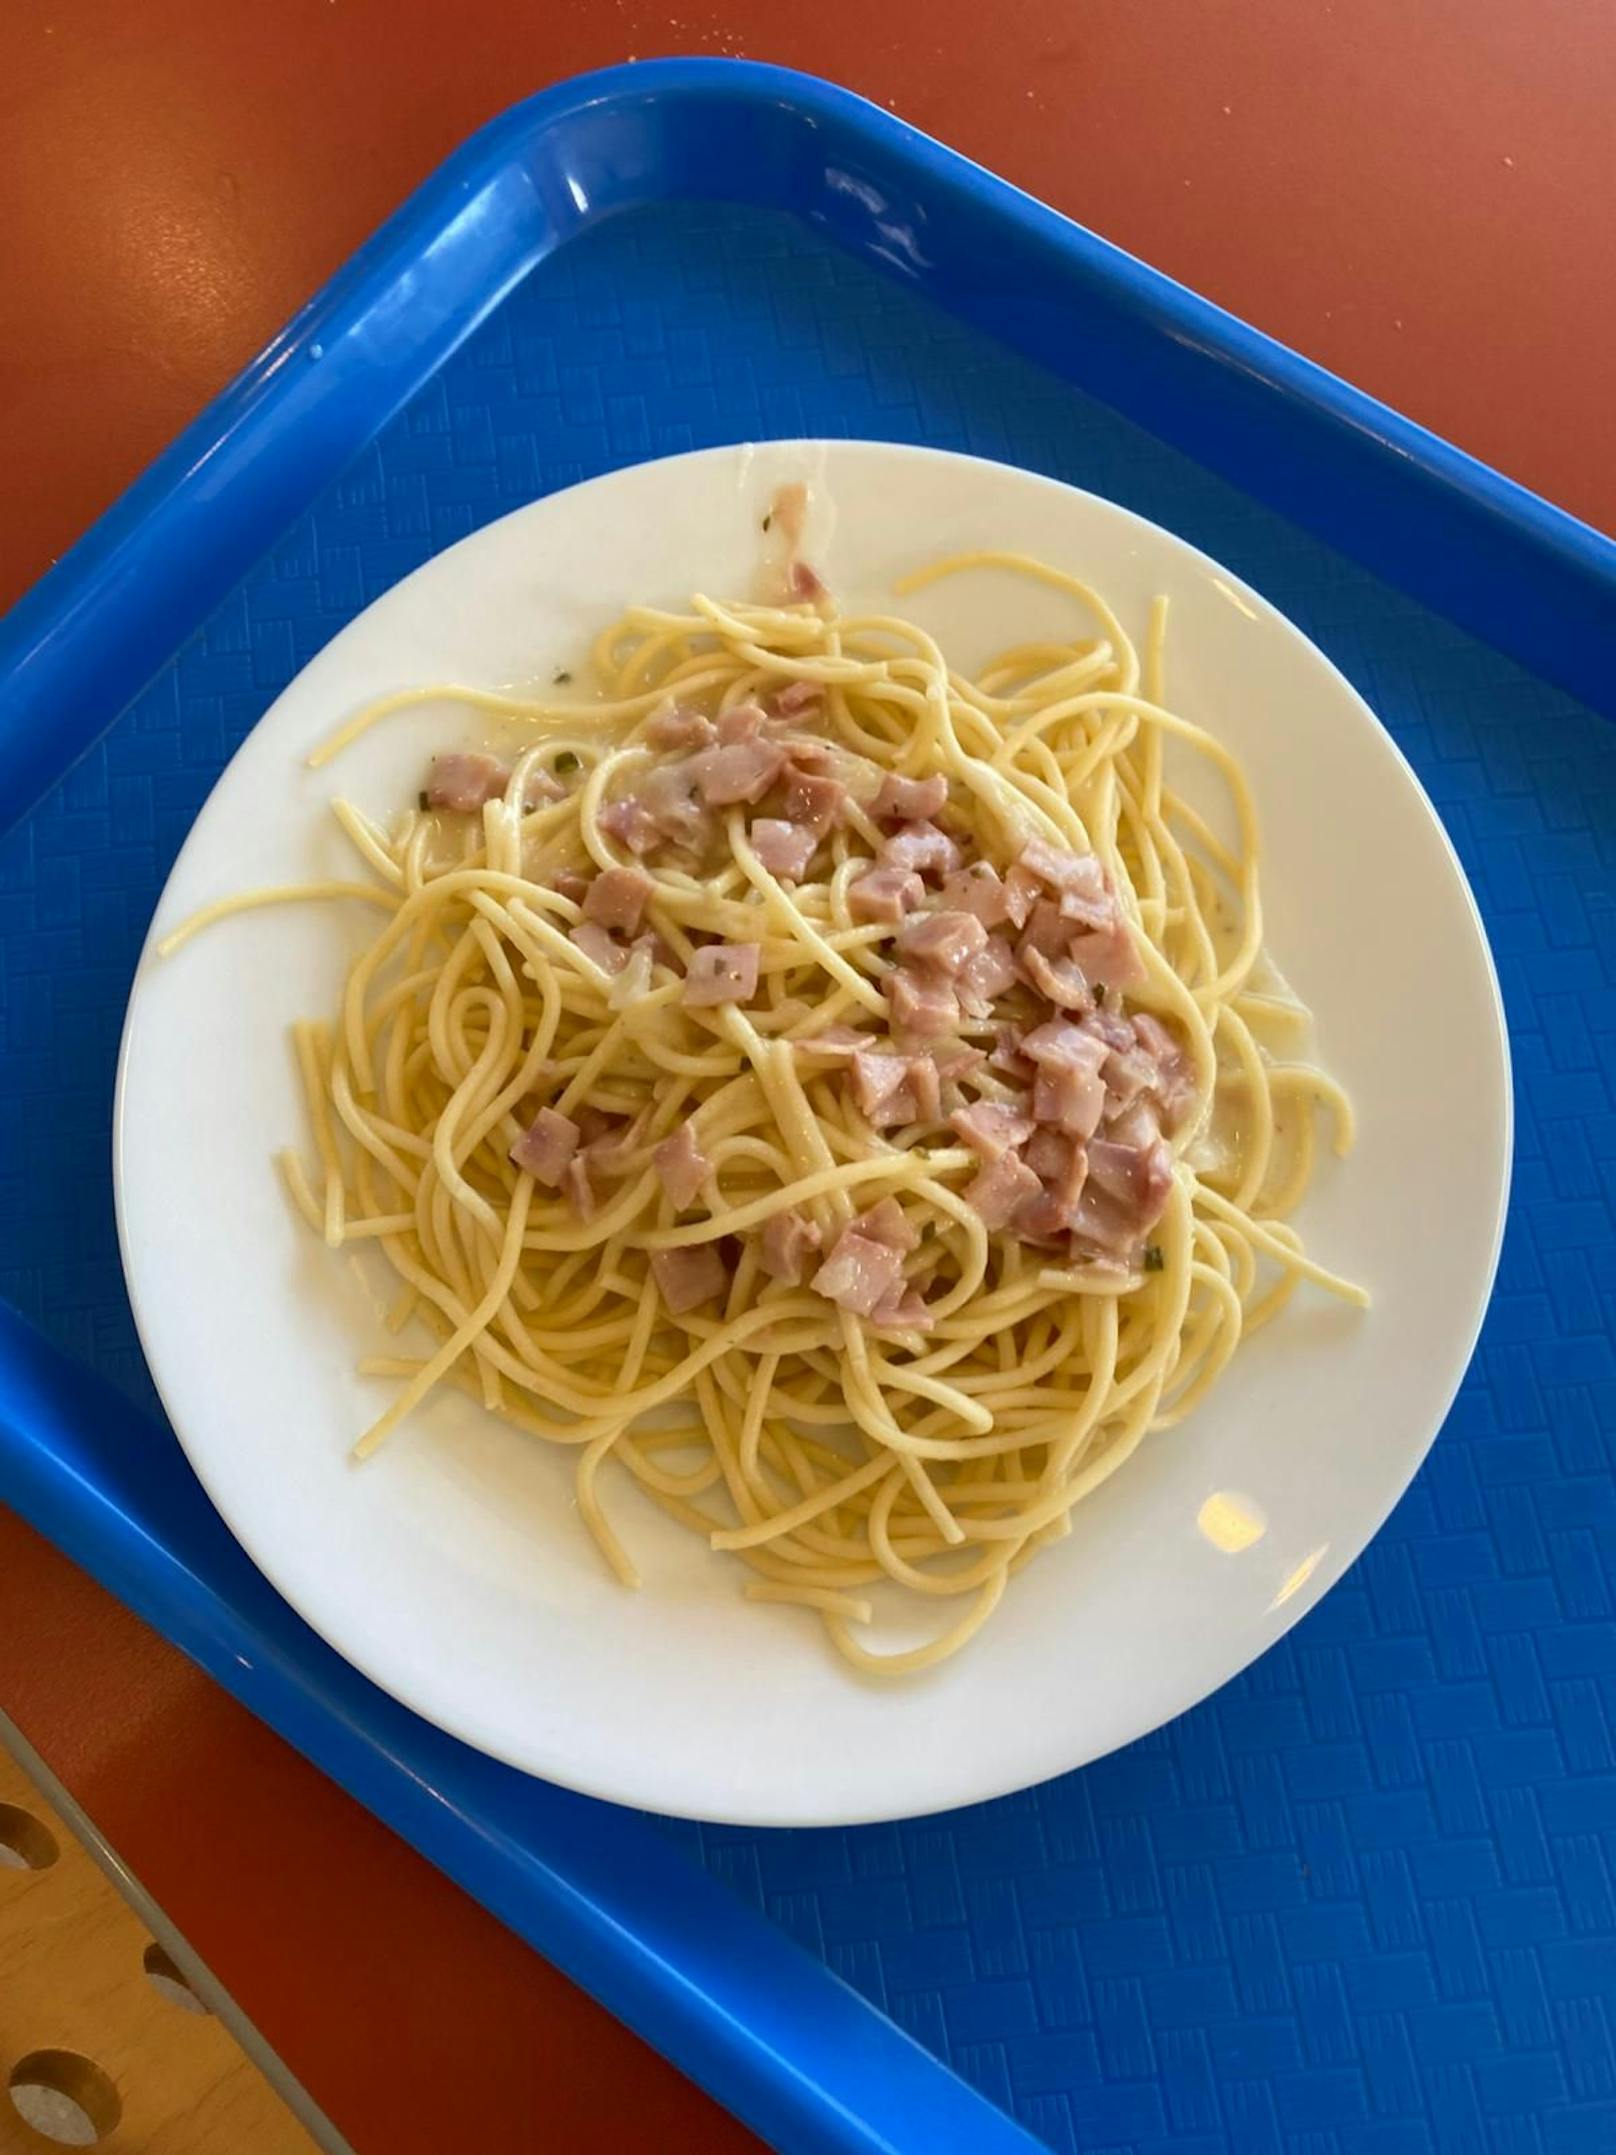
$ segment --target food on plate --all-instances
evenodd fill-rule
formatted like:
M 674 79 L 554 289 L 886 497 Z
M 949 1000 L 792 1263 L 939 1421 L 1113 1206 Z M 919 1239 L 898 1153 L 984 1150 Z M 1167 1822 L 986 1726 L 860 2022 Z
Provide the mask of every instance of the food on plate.
M 1142 658 L 1101 598 L 1069 575 L 1017 555 L 960 556 L 907 581 L 993 569 L 1038 578 L 1073 600 L 1071 635 L 1010 650 L 967 679 L 926 632 L 895 613 L 842 613 L 818 572 L 790 556 L 774 603 L 635 607 L 597 641 L 594 701 L 423 689 L 363 711 L 324 752 L 407 703 L 452 694 L 508 736 L 499 748 L 446 740 L 390 822 L 335 804 L 367 875 L 303 894 L 365 897 L 386 915 L 333 1009 L 296 1031 L 314 1150 L 282 1156 L 297 1207 L 331 1245 L 369 1244 L 396 1276 L 397 1353 L 361 1365 L 397 1389 L 356 1449 L 369 1455 L 438 1384 L 456 1384 L 533 1438 L 573 1450 L 579 1509 L 621 1579 L 638 1579 L 604 1501 L 610 1462 L 677 1519 L 750 1567 L 749 1596 L 807 1605 L 858 1669 L 894 1675 L 945 1659 L 989 1617 L 1012 1576 L 1144 1439 L 1190 1414 L 1241 1342 L 1307 1281 L 1362 1304 L 1363 1292 L 1317 1264 L 1287 1221 L 1311 1180 L 1320 1118 L 1345 1153 L 1353 1119 L 1341 1088 L 1303 1057 L 1308 1018 L 1265 957 L 1256 813 L 1238 764 L 1210 730 L 1170 711 L 1162 684 L 1165 609 L 1157 608 Z M 1192 760 L 1222 783 L 1225 829 L 1175 783 Z M 296 892 L 227 899 L 168 940 L 238 907 Z

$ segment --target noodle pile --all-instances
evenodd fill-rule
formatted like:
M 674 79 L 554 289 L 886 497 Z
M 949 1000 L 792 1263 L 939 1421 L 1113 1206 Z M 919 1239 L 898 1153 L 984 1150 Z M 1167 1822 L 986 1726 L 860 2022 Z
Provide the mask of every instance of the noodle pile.
M 1346 1096 L 1299 1055 L 1308 1018 L 1264 960 L 1256 817 L 1238 762 L 1213 736 L 1162 706 L 1163 606 L 1155 609 L 1143 664 L 1108 607 L 1075 579 L 1023 557 L 981 554 L 923 571 L 904 590 L 961 569 L 1014 570 L 1070 595 L 1081 618 L 1068 641 L 1023 645 L 965 680 L 923 631 L 896 616 L 841 617 L 828 599 L 772 607 L 693 600 L 688 614 L 634 608 L 596 644 L 599 701 L 530 702 L 468 690 L 421 690 L 362 712 L 322 757 L 394 708 L 446 694 L 523 730 L 509 785 L 473 818 L 406 812 L 388 832 L 339 801 L 366 878 L 301 894 L 367 896 L 389 916 L 351 971 L 338 1013 L 295 1032 L 315 1155 L 281 1162 L 298 1208 L 330 1245 L 371 1241 L 398 1279 L 391 1329 L 429 1328 L 435 1343 L 360 1365 L 399 1388 L 356 1449 L 370 1454 L 437 1384 L 456 1384 L 527 1435 L 574 1451 L 579 1509 L 619 1578 L 639 1582 L 601 1500 L 609 1460 L 670 1515 L 750 1567 L 747 1595 L 816 1609 L 837 1649 L 859 1669 L 892 1675 L 941 1661 L 987 1620 L 1019 1565 L 1069 1531 L 1070 1514 L 1148 1435 L 1175 1426 L 1203 1399 L 1243 1337 L 1274 1317 L 1304 1278 L 1362 1305 L 1366 1297 L 1310 1260 L 1287 1219 L 1309 1186 L 1320 1113 L 1343 1154 L 1353 1131 Z M 1127 1001 L 1169 1025 L 1194 1071 L 1194 1105 L 1174 1133 L 1167 1207 L 1135 1265 L 1085 1263 L 988 1228 L 962 1194 L 981 1163 L 943 1118 L 894 1132 L 871 1129 L 835 1065 L 802 1048 L 827 1027 L 885 1022 L 889 931 L 853 920 L 846 893 L 881 839 L 856 801 L 795 886 L 760 863 L 740 808 L 720 811 L 721 859 L 701 870 L 646 861 L 659 962 L 609 975 L 568 938 L 580 915 L 568 881 L 628 859 L 600 817 L 648 765 L 645 728 L 671 699 L 715 716 L 749 701 L 772 708 L 794 682 L 822 688 L 814 728 L 852 768 L 949 777 L 950 826 L 976 856 L 1005 867 L 1031 836 L 1099 857 L 1136 941 L 1146 976 Z M 930 1329 L 883 1329 L 758 1265 L 758 1231 L 791 1207 L 831 1239 L 886 1198 L 902 1209 Z M 615 1137 L 591 1218 L 510 1161 L 536 1104 L 610 1120 Z M 760 946 L 759 987 L 747 1002 L 693 1010 L 681 998 L 685 961 L 709 937 Z M 715 1243 L 724 1251 L 726 1296 L 675 1317 L 654 1288 L 651 1253 Z M 652 1163 L 655 1148 L 687 1122 L 714 1171 L 700 1206 L 677 1213 Z M 1169 782 L 1168 751 L 1210 764 L 1233 807 L 1228 844 Z M 900 1642 L 870 1636 L 881 1581 Z M 201 920 L 290 892 L 259 892 L 212 909 Z M 972 1097 L 1005 1090 L 985 1071 Z

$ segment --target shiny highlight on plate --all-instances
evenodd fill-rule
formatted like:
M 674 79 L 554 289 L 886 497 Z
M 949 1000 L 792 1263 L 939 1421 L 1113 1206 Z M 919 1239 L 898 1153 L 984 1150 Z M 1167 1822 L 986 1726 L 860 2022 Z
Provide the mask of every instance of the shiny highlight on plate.
M 1271 1610 L 1276 1610 L 1288 1601 L 1308 1583 L 1327 1552 L 1329 1543 L 1317 1546 L 1300 1561 L 1282 1583 L 1269 1606 Z
M 1265 1536 L 1268 1522 L 1265 1514 L 1255 1500 L 1232 1491 L 1215 1491 L 1206 1498 L 1197 1513 L 1196 1524 L 1203 1538 L 1222 1553 L 1238 1554 L 1252 1547 Z
M 1250 620 L 1257 621 L 1261 618 L 1256 609 L 1251 606 L 1241 594 L 1222 578 L 1214 576 L 1210 580 L 1212 587 L 1243 615 Z

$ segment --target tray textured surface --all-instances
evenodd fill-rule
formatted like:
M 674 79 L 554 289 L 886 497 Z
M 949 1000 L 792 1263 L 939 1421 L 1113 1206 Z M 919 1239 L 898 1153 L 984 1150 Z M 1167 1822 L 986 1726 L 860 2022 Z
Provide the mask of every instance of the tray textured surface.
M 192 817 L 226 757 L 284 682 L 354 613 L 430 553 L 535 494 L 629 461 L 726 440 L 801 434 L 889 436 L 1015 461 L 1113 497 L 1221 557 L 1300 623 L 1384 716 L 1443 814 L 1485 911 L 1510 1018 L 1519 1108 L 1515 1193 L 1497 1294 L 1475 1366 L 1424 1471 L 1374 1547 L 1330 1598 L 1246 1676 L 1166 1731 L 1083 1773 L 984 1808 L 905 1826 L 789 1835 L 669 1826 L 672 1838 L 1056 2149 L 1246 2155 L 1583 2155 L 1616 2145 L 1616 1178 L 1616 738 L 1607 725 L 1080 394 L 772 212 L 684 207 L 634 213 L 565 248 L 525 282 L 271 554 L 0 852 L 0 1292 L 72 1352 L 153 1405 L 120 1281 L 107 1165 L 113 1066 L 126 991 L 151 907 Z

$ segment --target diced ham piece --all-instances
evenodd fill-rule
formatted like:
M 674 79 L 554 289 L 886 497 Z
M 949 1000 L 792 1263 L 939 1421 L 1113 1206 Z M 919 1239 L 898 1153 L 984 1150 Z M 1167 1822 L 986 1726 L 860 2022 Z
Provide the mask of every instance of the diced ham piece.
M 824 1027 L 816 1034 L 795 1039 L 792 1043 L 794 1053 L 842 1061 L 871 1048 L 875 1037 L 844 1025 L 832 1024 Z
M 835 754 L 827 743 L 793 735 L 783 739 L 791 770 L 817 774 L 822 774 L 833 769 L 836 763 Z
M 1006 1024 L 998 1026 L 996 1042 L 988 1057 L 990 1067 L 1020 1082 L 1031 1082 L 1035 1066 L 1024 1051 L 1022 1034 L 1015 1026 Z
M 593 1217 L 596 1207 L 595 1194 L 589 1172 L 589 1163 L 584 1155 L 576 1154 L 568 1162 L 562 1174 L 561 1185 L 562 1194 L 573 1212 L 581 1219 L 587 1221 Z
M 1129 1046 L 1111 1050 L 1108 1054 L 1102 1072 L 1113 1107 L 1124 1107 L 1151 1089 L 1158 1074 L 1156 1060 L 1145 1047 L 1135 1042 Z
M 1067 956 L 1073 932 L 1072 926 L 1061 913 L 1058 904 L 1042 897 L 1033 905 L 1017 948 L 1023 958 L 1028 950 L 1035 949 L 1050 957 Z
M 682 1000 L 687 1007 L 711 1007 L 725 1003 L 748 1001 L 757 990 L 760 957 L 758 945 L 715 943 L 695 948 L 687 965 Z
M 1148 1094 L 1142 1094 L 1126 1107 L 1119 1109 L 1109 1102 L 1105 1128 L 1106 1140 L 1114 1144 L 1138 1149 L 1150 1147 L 1161 1138 L 1162 1130 L 1159 1112 L 1154 1099 Z
M 689 767 L 703 801 L 709 806 L 724 806 L 739 803 L 756 803 L 779 778 L 786 765 L 785 750 L 772 740 L 757 738 L 718 743 L 690 759 Z
M 1008 1151 L 987 1163 L 965 1189 L 963 1195 L 991 1231 L 1006 1227 L 1020 1207 L 1041 1191 L 1042 1186 L 1036 1174 L 1012 1151 Z
M 923 1331 L 932 1330 L 936 1320 L 919 1291 L 907 1288 L 901 1279 L 887 1294 L 872 1314 L 870 1322 L 877 1328 Z
M 628 962 L 628 952 L 618 944 L 604 927 L 587 918 L 568 930 L 569 940 L 600 969 L 612 975 L 619 973 Z
M 814 601 L 825 595 L 827 588 L 820 576 L 805 560 L 797 559 L 791 563 L 789 574 L 790 591 L 793 598 L 804 601 Z
M 903 955 L 947 975 L 956 975 L 968 960 L 987 947 L 987 932 L 980 921 L 967 912 L 935 911 L 906 920 L 899 928 L 896 940 Z
M 893 819 L 910 822 L 933 819 L 945 805 L 948 797 L 948 783 L 944 774 L 935 774 L 924 779 L 914 779 L 887 772 L 870 807 L 870 813 L 879 820 Z
M 509 770 L 492 756 L 474 752 L 440 754 L 434 758 L 425 793 L 427 807 L 459 813 L 477 812 L 490 800 L 501 796 L 508 782 Z
M 790 822 L 821 837 L 827 834 L 838 818 L 847 790 L 840 780 L 803 769 L 794 756 L 787 772 L 783 801 L 783 813 Z
M 1071 1140 L 1054 1128 L 1038 1127 L 1022 1149 L 1022 1159 L 1043 1180 L 1064 1176 L 1069 1167 L 1072 1151 Z
M 529 771 L 524 783 L 522 806 L 526 812 L 567 798 L 568 788 L 558 776 L 548 769 L 536 766 Z
M 942 876 L 957 870 L 963 863 L 960 848 L 952 838 L 930 822 L 920 821 L 905 825 L 883 841 L 880 860 L 886 865 L 923 874 L 932 873 Z
M 870 1111 L 867 1117 L 873 1129 L 880 1130 L 909 1127 L 920 1119 L 918 1104 L 907 1077 L 904 1082 L 877 1107 Z
M 598 818 L 601 830 L 617 839 L 636 855 L 645 855 L 660 843 L 665 835 L 657 819 L 643 801 L 632 795 L 603 803 Z
M 942 887 L 941 902 L 945 907 L 970 913 L 989 929 L 1004 925 L 1009 918 L 1004 883 L 990 863 L 979 862 L 949 876 Z
M 1098 900 L 1107 895 L 1103 867 L 1096 855 L 1077 853 L 1035 836 L 1024 845 L 1019 856 L 1020 863 L 1049 888 L 1057 892 L 1078 891 Z
M 995 997 L 1008 991 L 1015 983 L 1017 976 L 1014 953 L 1006 937 L 996 934 L 989 936 L 983 948 L 968 959 L 957 976 L 955 984 L 963 1007 L 974 1017 L 987 1017 Z
M 1015 1232 L 1021 1239 L 1043 1245 L 1059 1245 L 1068 1231 L 1073 1209 L 1064 1202 L 1057 1189 L 1041 1185 L 1037 1193 L 1019 1208 L 1012 1224 Z
M 1137 1248 L 1141 1226 L 1138 1218 L 1131 1208 L 1118 1202 L 1091 1180 L 1085 1187 L 1071 1217 L 1070 1230 L 1082 1243 L 1106 1256 L 1126 1260 Z
M 1142 1147 L 1124 1146 L 1096 1137 L 1088 1147 L 1089 1171 L 1097 1188 L 1133 1212 L 1140 1232 L 1155 1223 L 1165 1206 L 1172 1182 L 1171 1154 L 1161 1141 Z
M 936 1039 L 955 1031 L 959 1017 L 958 1003 L 951 986 L 926 970 L 902 968 L 888 976 L 887 991 L 894 1033 L 910 1041 Z
M 1065 1009 L 1082 1011 L 1091 1006 L 1093 999 L 1084 972 L 1075 959 L 1067 957 L 1051 957 L 1024 942 L 1017 953 L 1029 984 L 1050 1001 Z
M 581 904 L 589 889 L 589 877 L 577 871 L 563 869 L 551 875 L 549 888 L 576 904 Z
M 1139 1045 L 1154 1057 L 1157 1076 L 1152 1088 L 1161 1104 L 1168 1129 L 1176 1129 L 1194 1102 L 1196 1091 L 1194 1067 L 1188 1054 L 1167 1026 L 1149 1012 L 1137 1011 L 1132 1016 Z
M 656 1146 L 652 1154 L 652 1162 L 664 1189 L 676 1209 L 682 1211 L 692 1204 L 712 1172 L 712 1164 L 697 1144 L 692 1123 L 687 1119 L 680 1123 L 673 1134 Z
M 923 1112 L 923 1104 L 912 1074 L 920 1066 L 910 1064 L 911 1073 L 897 1091 L 868 1117 L 872 1128 L 879 1130 L 909 1128 L 932 1117 Z M 940 1088 L 932 1072 L 932 1095 L 940 1108 Z
M 941 1109 L 941 1085 L 938 1070 L 929 1058 L 903 1058 L 887 1054 L 860 1052 L 853 1057 L 852 1082 L 856 1104 L 875 1128 L 887 1128 L 934 1119 Z
M 721 713 L 716 721 L 717 741 L 729 745 L 754 739 L 759 733 L 764 717 L 761 707 L 753 703 L 742 702 Z
M 1131 1020 L 1119 1010 L 1100 1006 L 1085 1019 L 1083 1029 L 1104 1042 L 1109 1050 L 1125 1051 L 1136 1046 L 1136 1032 Z
M 809 1254 L 820 1248 L 821 1234 L 819 1226 L 794 1209 L 787 1209 L 769 1217 L 763 1224 L 759 1239 L 758 1257 L 761 1268 L 770 1276 L 794 1285 L 801 1283 Z
M 700 712 L 676 703 L 652 714 L 646 723 L 644 736 L 648 745 L 665 750 L 691 750 L 710 746 L 716 738 L 715 728 L 710 720 Z
M 597 875 L 587 891 L 582 908 L 584 919 L 632 936 L 638 934 L 646 903 L 655 887 L 651 878 L 638 868 L 625 866 L 606 869 Z
M 814 1291 L 852 1313 L 868 1317 L 878 1308 L 893 1287 L 902 1283 L 903 1252 L 898 1248 L 861 1232 L 851 1224 L 843 1229 L 829 1254 L 816 1271 L 811 1282 Z
M 1038 1123 L 1053 1125 L 1072 1136 L 1087 1139 L 1099 1126 L 1107 1101 L 1105 1084 L 1096 1073 L 1064 1063 L 1040 1068 L 1034 1087 L 1033 1110 Z
M 890 1195 L 852 1221 L 852 1229 L 863 1235 L 903 1252 L 911 1251 L 917 1246 L 919 1238 L 896 1198 Z
M 650 815 L 663 837 L 691 846 L 699 842 L 711 826 L 698 796 L 697 767 L 705 757 L 727 752 L 714 747 L 701 751 L 699 755 L 654 766 L 639 780 L 637 797 Z
M 1112 896 L 1104 868 L 1096 854 L 1068 854 L 1067 859 L 1072 865 L 1063 864 L 1054 881 L 1064 897 L 1077 896 L 1084 898 L 1097 907 L 1103 905 Z
M 1163 1021 L 1150 1012 L 1137 1009 L 1130 1014 L 1136 1039 L 1152 1053 L 1159 1065 L 1174 1057 L 1183 1057 L 1184 1053 L 1176 1036 Z
M 577 1122 L 546 1105 L 540 1108 L 529 1127 L 511 1148 L 509 1156 L 513 1164 L 549 1188 L 559 1187 L 564 1170 L 577 1151 L 582 1135 Z
M 1043 897 L 1043 887 L 1037 877 L 1019 862 L 1009 869 L 1003 883 L 1006 917 L 1019 931 L 1026 923 L 1034 906 Z
M 1072 956 L 1090 982 L 1121 988 L 1134 985 L 1147 978 L 1131 930 L 1119 915 L 1106 929 L 1089 932 L 1079 932 L 1072 937 L 1070 947 Z
M 795 716 L 816 708 L 824 700 L 824 685 L 813 680 L 799 679 L 788 684 L 776 693 L 773 700 L 775 711 L 782 716 Z
M 851 1079 L 854 1098 L 861 1112 L 869 1116 L 881 1109 L 905 1083 L 909 1066 L 907 1059 L 895 1055 L 860 1051 L 853 1054 L 851 1066 Z
M 1034 1133 L 1034 1120 L 1009 1104 L 982 1100 L 957 1110 L 949 1117 L 951 1128 L 985 1160 L 992 1161 L 1027 1141 Z
M 723 1257 L 716 1243 L 705 1244 L 650 1252 L 650 1267 L 661 1297 L 670 1314 L 680 1316 L 700 1304 L 723 1295 L 729 1283 Z
M 1017 1211 L 1013 1224 L 1017 1232 L 1030 1239 L 1058 1237 L 1069 1231 L 1082 1196 L 1089 1169 L 1084 1147 L 1046 1130 L 1039 1133 L 1035 1144 L 1041 1141 L 1039 1157 L 1035 1160 L 1031 1143 L 1027 1149 L 1027 1161 L 1039 1171 L 1042 1191 Z
M 920 877 L 911 870 L 895 866 L 882 866 L 873 868 L 849 884 L 847 894 L 849 913 L 855 924 L 896 923 L 922 901 L 925 893 Z
M 1106 1041 L 1092 1021 L 1080 1026 L 1064 1020 L 1054 1020 L 1026 1033 L 1020 1043 L 1022 1052 L 1034 1062 L 1047 1067 L 1063 1066 L 1090 1072 L 1099 1072 L 1109 1052 Z
M 1071 1226 L 1071 1217 L 1079 1203 L 1091 1169 L 1091 1165 L 1086 1148 L 1081 1142 L 1073 1142 L 1070 1159 L 1063 1175 L 1057 1179 L 1056 1191 L 1068 1212 L 1067 1226 Z
M 939 1071 L 929 1056 L 907 1057 L 876 1056 L 869 1061 L 896 1065 L 900 1073 L 899 1081 L 888 1090 L 884 1082 L 879 1088 L 868 1088 L 869 1105 L 860 1107 L 874 1129 L 881 1130 L 908 1126 L 935 1120 L 941 1112 L 942 1083 Z M 883 1082 L 889 1073 L 882 1071 Z
M 1109 930 L 1121 915 L 1116 898 L 1105 883 L 1102 874 L 1098 895 L 1086 888 L 1072 887 L 1063 890 L 1060 897 L 1060 913 L 1076 927 L 1083 927 L 1098 930 Z
M 928 1056 L 909 1059 L 906 1088 L 914 1111 L 910 1119 L 916 1122 L 928 1122 L 936 1119 L 941 1111 L 941 1076 L 937 1063 Z
M 811 828 L 800 827 L 788 820 L 761 818 L 751 823 L 749 837 L 760 864 L 772 874 L 786 881 L 798 882 L 803 879 L 820 840 Z

